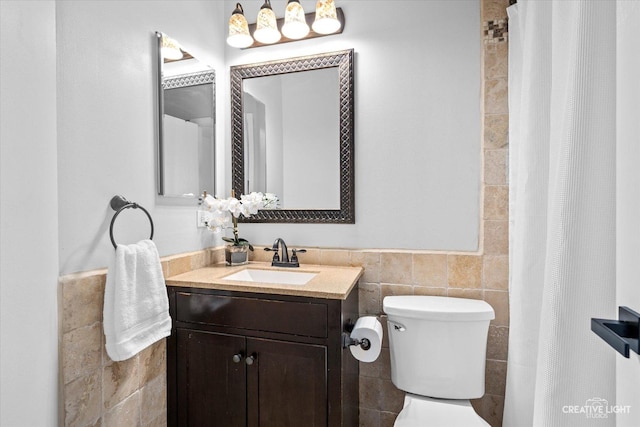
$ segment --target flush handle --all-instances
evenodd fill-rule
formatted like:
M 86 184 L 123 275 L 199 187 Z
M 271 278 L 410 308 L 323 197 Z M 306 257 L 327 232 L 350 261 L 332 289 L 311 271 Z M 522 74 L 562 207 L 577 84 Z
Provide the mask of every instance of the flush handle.
M 392 325 L 395 331 L 402 332 L 406 331 L 406 327 L 403 325 L 397 322 L 392 321 L 388 321 L 388 323 Z

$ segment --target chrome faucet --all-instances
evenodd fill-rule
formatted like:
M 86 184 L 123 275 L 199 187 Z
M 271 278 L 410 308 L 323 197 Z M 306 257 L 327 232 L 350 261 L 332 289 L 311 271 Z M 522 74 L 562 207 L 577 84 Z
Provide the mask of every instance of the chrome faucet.
M 302 253 L 306 252 L 306 249 L 292 249 L 292 256 L 290 260 L 287 246 L 285 242 L 282 238 L 276 238 L 273 244 L 272 248 L 265 247 L 264 250 L 267 251 L 273 251 L 275 252 L 273 256 L 271 265 L 277 267 L 299 267 L 299 261 L 296 253 Z M 282 254 L 280 257 L 280 252 Z

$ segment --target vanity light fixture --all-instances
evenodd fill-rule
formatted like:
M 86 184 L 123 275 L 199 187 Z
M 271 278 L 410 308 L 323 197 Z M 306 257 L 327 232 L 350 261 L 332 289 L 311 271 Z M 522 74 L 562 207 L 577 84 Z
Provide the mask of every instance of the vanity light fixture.
M 304 9 L 298 0 L 288 0 L 288 2 L 285 11 L 284 24 L 282 28 L 282 32 L 288 39 L 298 40 L 303 38 L 309 34 L 310 29 L 306 21 Z
M 255 40 L 264 44 L 273 44 L 281 39 L 281 34 L 277 27 L 277 21 L 276 16 L 271 7 L 270 0 L 265 0 L 264 4 L 262 5 L 257 17 L 256 25 L 256 29 L 254 33 Z
M 179 45 L 177 41 L 163 34 L 161 36 L 161 52 L 162 58 L 173 60 L 178 60 L 183 58 L 183 54 Z
M 318 0 L 316 5 L 315 18 L 312 27 L 313 31 L 320 34 L 333 34 L 341 28 L 341 23 L 338 19 L 337 12 L 334 0 Z
M 240 3 L 237 3 L 235 8 L 229 21 L 229 31 L 227 39 L 227 42 L 230 46 L 238 48 L 245 48 L 250 46 L 254 43 L 253 39 L 249 33 L 248 22 L 244 16 L 243 9 Z
M 248 24 L 244 15 L 241 4 L 237 3 L 229 22 L 229 35 L 226 42 L 232 47 L 241 48 L 257 47 L 279 43 L 283 43 L 341 33 L 345 22 L 343 10 L 336 7 L 335 0 L 317 0 L 315 12 L 305 14 L 300 0 L 288 0 L 285 11 L 285 17 L 278 19 L 272 9 L 270 0 L 264 0 L 257 17 L 256 23 Z

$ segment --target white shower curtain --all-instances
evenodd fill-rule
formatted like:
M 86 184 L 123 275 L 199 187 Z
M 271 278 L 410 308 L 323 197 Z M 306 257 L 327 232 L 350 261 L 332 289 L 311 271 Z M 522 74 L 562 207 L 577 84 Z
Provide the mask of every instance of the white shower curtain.
M 607 418 L 590 418 L 585 408 L 605 402 L 615 404 L 615 352 L 590 330 L 590 317 L 617 318 L 615 303 L 616 81 L 616 1 L 521 0 L 509 9 L 510 213 L 510 329 L 504 426 L 615 426 L 615 416 L 609 413 Z

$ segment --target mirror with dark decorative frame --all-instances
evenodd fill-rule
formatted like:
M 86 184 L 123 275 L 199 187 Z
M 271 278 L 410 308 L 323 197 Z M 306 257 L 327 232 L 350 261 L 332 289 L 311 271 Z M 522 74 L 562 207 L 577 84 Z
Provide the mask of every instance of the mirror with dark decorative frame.
M 156 32 L 157 42 L 158 73 L 157 77 L 158 103 L 157 158 L 157 194 L 164 200 L 192 202 L 204 191 L 215 192 L 215 72 L 207 65 L 195 58 L 181 47 L 176 40 L 160 32 Z
M 243 218 L 242 222 L 299 223 L 355 223 L 354 172 L 354 54 L 353 49 L 300 57 L 231 67 L 232 186 L 237 195 L 256 191 L 275 193 L 280 199 L 279 208 L 262 210 L 248 218 Z

